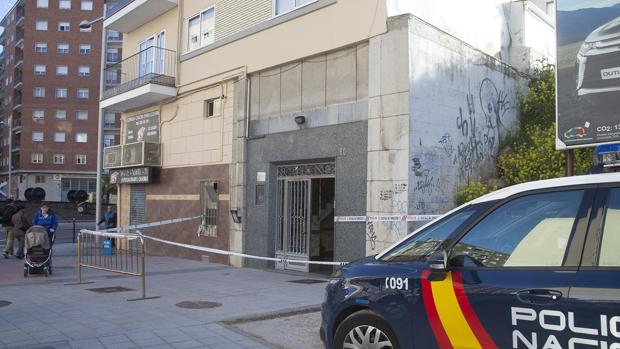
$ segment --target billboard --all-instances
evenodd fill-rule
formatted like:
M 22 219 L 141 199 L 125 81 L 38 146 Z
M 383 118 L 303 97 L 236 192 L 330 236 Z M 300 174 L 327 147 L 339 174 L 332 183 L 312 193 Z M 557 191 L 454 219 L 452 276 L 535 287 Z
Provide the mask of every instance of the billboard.
M 556 0 L 557 49 L 557 98 L 556 149 L 573 148 L 620 141 L 620 112 L 617 107 L 620 100 L 620 0 Z

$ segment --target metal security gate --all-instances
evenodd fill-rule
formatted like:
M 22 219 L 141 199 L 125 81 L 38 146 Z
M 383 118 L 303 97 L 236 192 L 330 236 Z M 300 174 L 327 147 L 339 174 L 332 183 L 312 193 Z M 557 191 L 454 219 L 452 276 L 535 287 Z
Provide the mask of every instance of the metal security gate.
M 145 223 L 146 195 L 146 189 L 145 185 L 140 185 L 132 184 L 130 190 L 130 215 L 129 219 L 130 225 L 139 224 Z
M 278 168 L 278 175 L 276 199 L 276 205 L 277 214 L 275 255 L 280 259 L 309 261 L 311 221 L 311 192 L 312 178 L 335 177 L 335 165 L 332 163 L 322 164 L 284 166 Z M 309 272 L 309 264 L 293 263 L 277 263 L 276 268 L 281 269 L 288 269 Z

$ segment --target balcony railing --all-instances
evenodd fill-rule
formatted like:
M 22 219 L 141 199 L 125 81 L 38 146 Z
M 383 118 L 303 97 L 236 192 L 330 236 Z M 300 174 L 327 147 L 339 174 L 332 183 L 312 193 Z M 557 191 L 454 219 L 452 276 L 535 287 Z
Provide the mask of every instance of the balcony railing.
M 16 12 L 16 24 L 17 26 L 21 26 L 23 24 L 25 15 L 25 11 L 23 7 L 21 5 Z
M 144 85 L 151 84 L 155 84 L 173 87 L 175 86 L 176 70 L 176 52 L 162 48 L 156 47 L 150 47 L 124 60 L 105 69 L 104 72 L 106 78 L 106 82 L 115 86 L 106 86 L 103 95 L 103 99 L 109 98 L 114 96 L 137 88 Z
M 13 107 L 15 108 L 22 105 L 22 97 L 20 96 L 16 96 L 18 97 L 14 97 L 13 102 Z
M 119 11 L 133 1 L 134 0 L 120 0 L 119 2 L 107 9 L 106 14 L 106 18 L 108 18 L 110 17 Z

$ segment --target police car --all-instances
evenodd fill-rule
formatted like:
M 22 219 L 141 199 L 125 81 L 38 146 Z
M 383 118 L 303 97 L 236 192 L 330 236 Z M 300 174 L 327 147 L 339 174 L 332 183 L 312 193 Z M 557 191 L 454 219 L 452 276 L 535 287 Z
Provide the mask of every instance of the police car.
M 501 189 L 466 204 L 419 229 L 383 253 L 347 265 L 333 276 L 326 287 L 326 298 L 322 308 L 321 337 L 327 348 L 572 348 L 620 349 L 620 172 L 532 182 Z

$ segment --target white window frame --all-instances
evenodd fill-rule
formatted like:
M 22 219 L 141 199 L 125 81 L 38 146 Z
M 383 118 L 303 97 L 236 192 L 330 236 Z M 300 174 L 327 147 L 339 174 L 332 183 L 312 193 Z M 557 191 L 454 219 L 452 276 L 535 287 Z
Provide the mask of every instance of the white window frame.
M 87 156 L 84 154 L 76 154 L 75 157 L 75 163 L 78 165 L 86 165 L 87 163 Z
M 56 66 L 56 75 L 59 76 L 67 76 L 69 73 L 69 69 L 67 65 L 60 65 Z
M 185 22 L 184 30 L 186 34 L 186 39 L 185 43 L 186 53 L 192 52 L 199 49 L 203 47 L 209 46 L 215 42 L 215 33 L 216 25 L 215 21 L 216 13 L 216 9 L 214 5 L 200 11 L 197 13 L 189 17 Z M 212 34 L 213 40 L 208 43 L 203 43 L 202 15 L 212 9 L 213 11 L 213 25 Z M 190 49 L 190 43 L 189 22 L 195 18 L 199 19 L 199 44 L 195 49 Z
M 38 53 L 46 53 L 48 50 L 47 43 L 45 42 L 36 42 L 35 45 L 35 52 Z
M 76 120 L 82 120 L 80 121 L 87 120 L 89 115 L 88 110 L 77 110 L 76 113 Z M 81 116 L 81 115 L 85 115 L 86 116 Z
M 75 134 L 75 142 L 78 143 L 88 143 L 88 134 L 85 132 L 79 132 Z
M 47 31 L 48 29 L 48 21 L 42 20 L 37 20 L 35 23 L 35 30 L 38 31 Z
M 89 88 L 78 88 L 76 94 L 77 98 L 80 99 L 88 99 L 90 94 Z
M 41 120 L 45 118 L 45 110 L 39 109 L 32 111 L 32 119 L 35 120 Z
M 88 54 L 91 54 L 92 50 L 91 45 L 89 44 L 80 44 L 79 47 L 79 53 L 84 55 Z
M 57 53 L 62 54 L 68 54 L 70 49 L 70 45 L 67 43 L 58 43 L 57 46 Z M 66 45 L 66 49 L 65 51 L 65 47 Z
M 45 87 L 34 87 L 33 96 L 39 98 L 45 98 L 46 94 Z M 41 93 L 36 93 L 39 92 Z
M 53 154 L 53 164 L 64 164 L 65 159 L 65 155 L 63 154 Z
M 72 5 L 71 0 L 59 0 L 58 3 L 58 8 L 61 10 L 71 10 Z M 69 5 L 64 5 L 63 7 L 63 4 L 67 4 Z
M 66 142 L 66 133 L 62 132 L 55 132 L 54 135 L 54 142 L 61 143 L 62 143 Z
M 65 110 L 59 109 L 54 112 L 54 119 L 59 120 L 66 120 L 67 116 L 67 111 Z
M 90 76 L 90 66 L 79 66 L 78 69 L 78 76 L 87 77 L 85 76 Z
M 56 88 L 55 91 L 55 97 L 59 99 L 64 99 L 68 98 L 68 88 Z M 64 94 L 63 92 L 64 90 Z
M 39 8 L 49 8 L 49 0 L 37 0 L 36 7 Z
M 290 13 L 309 5 L 318 2 L 318 0 L 314 0 L 302 5 L 294 5 L 293 9 L 281 13 L 277 13 L 277 4 L 278 0 L 273 0 L 272 5 L 272 14 L 274 18 L 277 17 Z M 297 0 L 293 1 L 297 2 Z
M 32 153 L 31 156 L 31 163 L 36 164 L 42 164 L 43 162 L 43 153 Z
M 62 21 L 60 22 L 58 22 L 58 31 L 61 32 L 70 32 L 70 22 Z M 64 28 L 66 28 L 66 30 L 61 30 Z
M 81 0 L 81 5 L 80 7 L 82 11 L 92 11 L 93 9 L 93 1 L 91 0 Z M 85 7 L 85 4 L 89 4 L 91 5 L 86 5 Z
M 42 76 L 46 75 L 46 65 L 43 65 L 38 64 L 34 65 L 34 75 L 38 76 Z
M 34 142 L 43 142 L 44 140 L 44 132 L 42 131 L 33 131 L 31 135 L 31 140 Z M 38 137 L 40 134 L 40 138 Z

